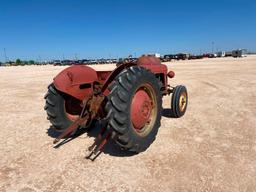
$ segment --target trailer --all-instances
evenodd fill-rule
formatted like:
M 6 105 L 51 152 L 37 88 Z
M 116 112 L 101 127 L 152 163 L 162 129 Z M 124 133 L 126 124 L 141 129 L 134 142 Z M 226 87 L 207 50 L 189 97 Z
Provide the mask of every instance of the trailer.
M 217 57 L 225 57 L 226 54 L 225 51 L 219 51 L 221 52 L 217 52 Z
M 238 50 L 233 50 L 232 52 L 232 56 L 236 58 L 239 57 L 245 57 L 246 51 L 245 49 L 236 49 Z

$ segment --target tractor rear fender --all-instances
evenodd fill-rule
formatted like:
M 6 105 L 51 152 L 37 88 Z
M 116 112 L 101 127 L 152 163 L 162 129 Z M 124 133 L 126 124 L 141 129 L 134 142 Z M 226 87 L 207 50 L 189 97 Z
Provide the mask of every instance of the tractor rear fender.
M 98 79 L 97 74 L 95 70 L 87 66 L 75 65 L 72 66 L 67 68 L 62 71 L 54 78 L 53 83 L 56 88 L 60 91 L 72 96 L 82 101 L 85 98 L 90 96 L 93 92 L 93 84 L 94 82 L 98 82 Z
M 135 63 L 127 63 L 125 64 L 119 65 L 118 67 L 114 69 L 105 81 L 102 87 L 102 91 L 105 96 L 107 96 L 109 94 L 109 90 L 107 89 L 108 87 L 113 81 L 117 75 L 121 73 L 121 71 L 125 69 L 126 68 L 136 65 Z

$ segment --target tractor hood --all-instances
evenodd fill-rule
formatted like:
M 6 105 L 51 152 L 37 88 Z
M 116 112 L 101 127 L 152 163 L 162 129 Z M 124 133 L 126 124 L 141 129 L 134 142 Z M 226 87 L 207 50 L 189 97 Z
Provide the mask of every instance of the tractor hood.
M 74 97 L 80 100 L 82 100 L 88 97 L 93 91 L 93 83 L 98 81 L 98 79 L 97 74 L 95 70 L 87 66 L 75 65 L 72 66 L 67 68 L 62 71 L 53 79 L 53 83 L 58 90 Z

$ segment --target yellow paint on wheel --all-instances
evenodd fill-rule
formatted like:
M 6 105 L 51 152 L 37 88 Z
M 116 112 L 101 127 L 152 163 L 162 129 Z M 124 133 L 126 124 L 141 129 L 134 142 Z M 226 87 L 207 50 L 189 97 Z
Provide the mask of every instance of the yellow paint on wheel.
M 180 96 L 179 101 L 179 108 L 182 113 L 185 109 L 187 104 L 187 95 L 184 91 Z

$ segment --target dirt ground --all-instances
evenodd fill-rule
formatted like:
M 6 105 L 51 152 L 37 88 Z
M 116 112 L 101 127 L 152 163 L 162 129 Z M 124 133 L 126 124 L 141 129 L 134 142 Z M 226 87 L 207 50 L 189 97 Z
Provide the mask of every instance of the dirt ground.
M 169 118 L 167 113 L 170 106 L 170 97 L 164 97 L 164 111 L 159 131 L 155 141 L 148 150 L 138 155 L 130 156 L 120 151 L 118 147 L 112 143 L 107 146 L 103 154 L 94 162 L 85 159 L 87 147 L 92 143 L 94 138 L 84 134 L 57 149 L 53 148 L 54 133 L 51 129 L 44 110 L 44 95 L 47 90 L 47 86 L 55 75 L 65 67 L 43 66 L 0 67 L 0 123 L 1 127 L 0 138 L 0 191 L 18 191 L 22 192 L 39 191 L 173 191 L 223 191 L 227 192 L 246 191 L 256 191 L 256 74 L 256 55 L 240 59 L 228 58 L 205 59 L 190 61 L 185 61 L 168 63 L 168 68 L 176 71 L 176 78 L 171 81 L 171 85 L 183 84 L 187 86 L 189 97 L 189 103 L 186 115 L 179 119 Z M 95 66 L 99 68 L 109 68 L 109 66 Z

